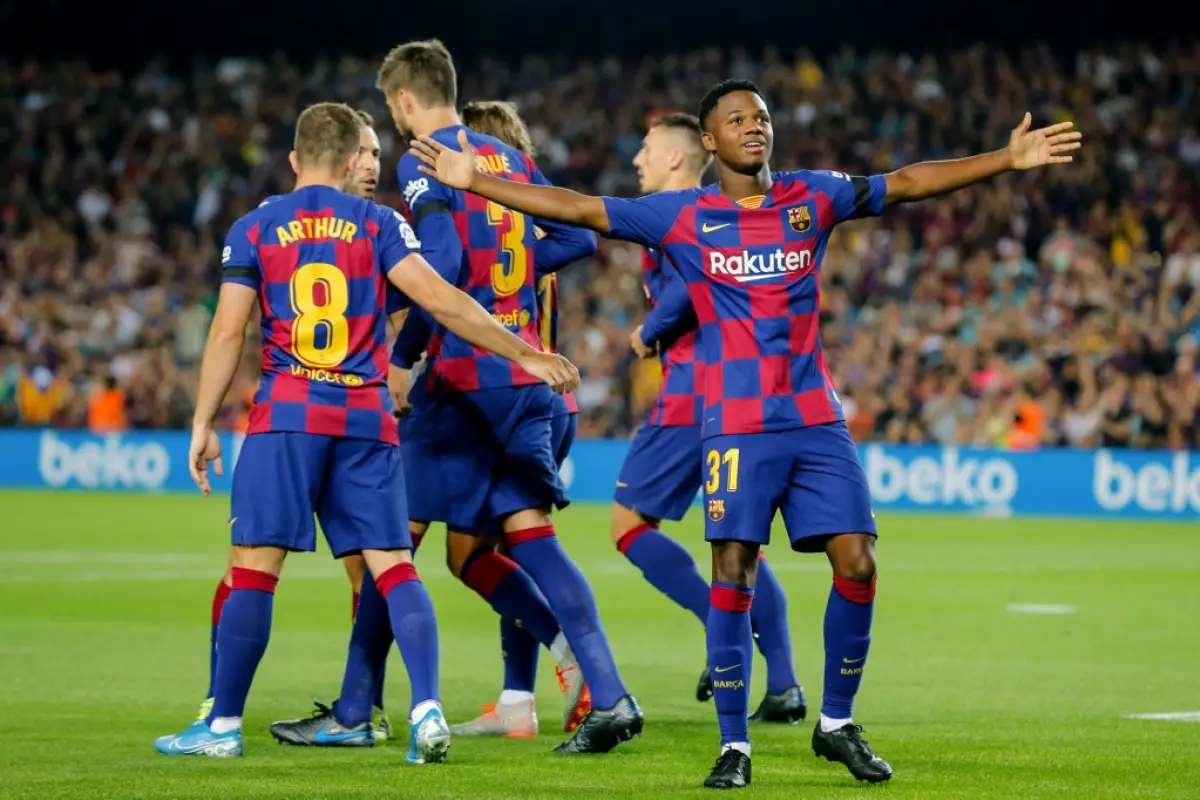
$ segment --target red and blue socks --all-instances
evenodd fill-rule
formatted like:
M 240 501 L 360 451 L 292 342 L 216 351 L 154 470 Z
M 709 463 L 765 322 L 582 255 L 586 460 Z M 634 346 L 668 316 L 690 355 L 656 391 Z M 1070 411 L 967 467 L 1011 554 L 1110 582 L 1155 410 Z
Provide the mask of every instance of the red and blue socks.
M 377 577 L 374 584 L 386 602 L 392 632 L 408 672 L 412 691 L 410 709 L 429 701 L 440 702 L 439 685 L 439 642 L 435 615 L 430 597 L 419 579 L 415 565 L 410 562 L 395 564 Z M 372 683 L 370 690 L 373 694 L 375 687 Z
M 836 730 L 852 721 L 853 701 L 860 685 L 869 647 L 876 583 L 874 578 L 868 582 L 849 581 L 835 576 L 829 597 L 824 622 L 825 666 L 821 724 L 822 730 Z
M 736 746 L 748 755 L 750 742 L 748 726 L 749 696 L 753 650 L 750 611 L 754 595 L 753 588 L 713 581 L 710 592 L 710 607 L 706 628 L 708 663 L 711 671 L 714 704 L 717 712 L 722 746 Z
M 210 657 L 210 681 L 204 698 L 212 698 L 215 690 L 217 663 L 217 639 L 218 629 L 224 605 L 228 598 L 231 590 L 229 585 L 225 583 L 223 575 L 214 592 L 211 608 Z
M 534 692 L 539 643 L 551 648 L 560 633 L 558 621 L 528 572 L 510 559 L 493 551 L 481 550 L 473 553 L 466 559 L 459 574 L 462 582 L 482 597 L 501 616 L 501 642 L 505 672 L 504 690 Z
M 388 605 L 374 581 L 368 576 L 363 582 L 352 629 L 342 687 L 338 699 L 334 704 L 334 714 L 339 722 L 349 728 L 370 720 L 372 704 L 376 704 L 376 695 L 382 688 L 383 672 L 389 650 L 394 639 L 389 618 Z
M 593 592 L 583 575 L 561 547 L 552 524 L 505 533 L 513 559 L 531 576 L 546 599 L 553 615 L 564 634 L 589 684 L 594 708 L 605 709 L 613 707 L 627 692 L 618 672 L 613 654 L 600 620 Z
M 700 573 L 694 560 L 684 547 L 651 524 L 643 524 L 625 533 L 617 543 L 618 550 L 638 567 L 648 582 L 678 605 L 694 614 L 702 624 L 706 624 L 709 611 L 709 586 Z
M 766 662 L 768 694 L 777 694 L 799 684 L 793 665 L 790 632 L 787 616 L 787 602 L 785 593 L 777 577 L 765 557 L 760 553 L 758 565 L 758 575 L 754 591 L 754 601 L 750 612 L 752 625 L 758 647 Z
M 273 598 L 279 576 L 252 569 L 236 567 L 231 569 L 232 585 L 220 615 L 217 636 L 218 659 L 214 684 L 214 705 L 207 721 L 214 733 L 225 733 L 240 728 L 246 700 L 254 675 L 268 644 L 273 610 Z

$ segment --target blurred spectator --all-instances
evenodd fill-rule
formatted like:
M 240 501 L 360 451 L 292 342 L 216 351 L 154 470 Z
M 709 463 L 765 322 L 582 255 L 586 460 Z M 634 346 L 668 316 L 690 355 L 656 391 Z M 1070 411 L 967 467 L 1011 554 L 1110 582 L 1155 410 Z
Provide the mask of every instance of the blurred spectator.
M 829 242 L 823 270 L 823 339 L 854 438 L 1030 449 L 1040 446 L 1199 447 L 1200 399 L 1196 344 L 1200 334 L 1200 44 L 1159 49 L 1124 43 L 1067 54 L 1033 44 L 1013 54 L 981 45 L 939 54 L 858 53 L 848 46 L 828 59 L 797 53 L 701 50 L 627 63 L 527 56 L 515 64 L 486 59 L 460 64 L 463 99 L 511 98 L 527 118 L 547 176 L 561 184 L 606 193 L 636 193 L 631 162 L 648 119 L 669 109 L 692 109 L 707 86 L 728 75 L 754 77 L 772 105 L 776 134 L 775 168 L 813 167 L 872 174 L 925 158 L 949 158 L 999 146 L 1027 108 L 1038 123 L 1073 118 L 1088 138 L 1074 165 L 1017 175 L 840 228 Z M 291 183 L 286 158 L 296 111 L 310 101 L 334 97 L 374 111 L 385 151 L 394 161 L 402 145 L 373 86 L 373 64 L 356 59 L 322 60 L 305 72 L 276 56 L 269 63 L 229 58 L 173 74 L 156 62 L 136 74 L 94 71 L 81 62 L 0 64 L 0 164 L 0 424 L 89 425 L 98 398 L 124 412 L 103 425 L 188 426 L 196 371 L 215 300 L 220 238 L 233 219 Z M 636 247 L 606 241 L 595 258 L 562 274 L 561 349 L 581 367 L 582 434 L 623 437 L 640 422 L 661 379 L 657 364 L 632 360 L 626 338 L 645 312 Z M 255 339 L 219 419 L 227 427 L 245 426 L 260 343 Z M 386 180 L 382 202 L 398 203 Z

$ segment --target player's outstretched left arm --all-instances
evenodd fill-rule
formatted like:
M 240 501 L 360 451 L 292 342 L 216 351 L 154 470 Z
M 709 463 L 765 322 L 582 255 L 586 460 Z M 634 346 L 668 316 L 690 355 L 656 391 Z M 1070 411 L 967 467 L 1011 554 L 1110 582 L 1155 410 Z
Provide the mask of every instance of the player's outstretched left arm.
M 609 234 L 610 222 L 603 198 L 583 194 L 566 189 L 547 185 L 523 184 L 485 174 L 477 169 L 476 155 L 464 130 L 458 133 L 459 150 L 451 149 L 425 135 L 411 142 L 409 152 L 421 161 L 420 171 L 447 186 L 476 194 L 513 210 L 545 219 L 588 228 L 603 234 Z
M 1006 149 L 955 160 L 923 162 L 907 166 L 886 175 L 887 190 L 885 203 L 889 204 L 910 202 L 950 192 L 1012 170 L 1026 170 L 1051 164 L 1068 163 L 1074 159 L 1071 153 L 1081 147 L 1082 133 L 1073 130 L 1074 123 L 1069 121 L 1030 131 L 1032 116 L 1027 112 L 1022 121 L 1012 132 Z
M 471 297 L 446 281 L 418 253 L 410 253 L 388 270 L 388 279 L 416 303 L 428 311 L 440 324 L 472 344 L 515 362 L 528 372 L 549 384 L 558 392 L 572 391 L 579 386 L 579 373 L 573 364 L 559 355 L 541 352 L 508 331 Z
M 246 330 L 258 297 L 256 290 L 240 283 L 222 282 L 218 302 L 205 348 L 200 369 L 190 451 L 189 466 L 192 478 L 206 496 L 212 492 L 206 469 L 211 461 L 217 476 L 223 475 L 220 443 L 212 427 L 223 400 L 229 390 L 241 360 Z

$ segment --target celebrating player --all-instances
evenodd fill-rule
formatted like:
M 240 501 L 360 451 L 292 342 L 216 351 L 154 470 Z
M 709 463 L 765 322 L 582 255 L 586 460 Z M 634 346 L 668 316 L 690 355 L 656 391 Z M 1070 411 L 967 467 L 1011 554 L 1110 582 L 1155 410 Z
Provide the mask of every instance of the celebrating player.
M 359 160 L 342 191 L 369 200 L 374 198 L 379 179 L 381 149 L 379 139 L 374 129 L 374 121 L 368 112 L 360 109 L 355 112 L 363 124 L 360 133 Z M 201 720 L 207 717 L 212 709 L 217 659 L 217 631 L 222 610 L 230 591 L 232 576 L 231 564 L 217 585 L 212 602 L 210 645 L 210 676 L 209 687 L 195 719 Z M 357 612 L 366 568 L 362 555 L 350 554 L 341 559 L 352 588 L 352 621 Z M 373 720 L 374 737 L 376 741 L 384 741 L 390 733 L 390 727 L 383 708 L 381 667 L 380 681 L 374 701 Z M 283 196 L 276 195 L 263 200 L 263 204 L 274 202 Z M 397 325 L 400 320 L 399 312 L 392 317 Z M 393 292 L 388 298 L 397 297 Z
M 497 703 L 487 704 L 479 718 L 450 727 L 454 736 L 504 736 L 520 738 L 536 735 L 538 729 L 534 693 L 539 647 L 539 640 L 518 620 L 501 616 L 500 634 L 504 671 L 502 691 Z M 528 131 L 513 104 L 501 101 L 483 101 L 466 104 L 462 111 L 462 122 L 473 130 L 495 138 L 532 158 L 536 153 Z M 542 275 L 543 264 L 534 265 L 538 270 L 538 326 L 542 348 L 547 352 L 557 352 L 557 272 Z M 555 395 L 555 409 L 551 418 L 552 444 L 556 464 L 561 469 L 576 435 L 578 407 L 573 394 Z M 568 698 L 564 728 L 569 731 L 585 717 L 589 707 L 590 697 Z M 573 260 L 591 255 L 595 249 L 594 237 L 587 233 L 583 248 L 567 254 Z M 566 690 L 569 675 L 558 666 L 560 686 Z M 477 574 L 477 569 L 472 569 L 467 575 Z M 501 542 L 501 553 L 508 555 Z M 483 552 L 476 559 L 487 557 Z
M 681 521 L 703 484 L 700 419 L 703 405 L 703 360 L 697 358 L 696 321 L 681 278 L 660 249 L 643 250 L 643 282 L 652 310 L 645 322 L 631 334 L 631 346 L 643 357 L 662 351 L 663 386 L 645 425 L 636 433 L 618 478 L 612 521 L 612 537 L 617 547 L 655 587 L 706 624 L 709 613 L 709 587 L 686 549 L 658 529 L 662 519 Z M 785 593 L 765 559 L 760 564 L 751 618 L 757 644 L 767 663 L 767 693 L 751 720 L 786 723 L 805 719 L 806 699 L 794 673 Z M 676 112 L 654 120 L 634 161 L 643 193 L 696 189 L 712 158 L 704 148 L 700 123 L 693 116 Z M 698 684 L 697 699 L 706 700 L 712 696 L 712 676 L 706 667 Z M 670 295 L 677 301 L 661 302 Z
M 388 608 L 391 626 L 409 674 L 413 694 L 409 762 L 444 762 L 451 739 L 439 703 L 437 630 L 432 605 L 412 563 L 397 428 L 385 382 L 385 297 L 387 280 L 463 338 L 500 355 L 562 391 L 577 385 L 578 371 L 561 357 L 543 353 L 506 331 L 474 301 L 444 281 L 421 259 L 413 230 L 398 214 L 339 191 L 357 165 L 362 121 L 345 105 L 321 102 L 299 116 L 290 161 L 298 176 L 295 191 L 244 216 L 231 228 L 222 257 L 222 286 L 201 369 L 190 457 L 191 475 L 204 494 L 209 495 L 208 464 L 221 474 L 221 450 L 212 424 L 240 360 L 246 328 L 256 301 L 260 304 L 265 332 L 262 375 L 233 483 L 231 503 L 232 587 L 218 626 L 218 659 L 212 712 L 180 733 L 156 739 L 156 749 L 167 755 L 237 756 L 242 753 L 242 715 L 248 691 L 269 637 L 274 592 L 287 550 L 314 550 L 316 514 L 334 556 L 361 553 Z
M 642 714 L 623 684 L 599 619 L 592 588 L 558 543 L 549 511 L 568 502 L 554 461 L 549 420 L 555 415 L 552 397 L 521 372 L 481 354 L 455 336 L 438 329 L 430 345 L 423 406 L 415 403 L 406 445 L 422 466 L 410 493 L 414 519 L 446 521 L 451 532 L 479 533 L 501 525 L 513 560 L 502 565 L 491 559 L 500 557 L 469 536 L 449 536 L 450 567 L 468 583 L 485 582 L 496 590 L 479 590 L 502 615 L 517 619 L 542 642 L 546 640 L 533 629 L 562 630 L 588 683 L 594 708 L 560 752 L 605 752 L 642 731 Z M 428 230 L 427 251 L 436 269 L 451 277 L 532 345 L 537 343 L 536 266 L 552 263 L 559 227 L 455 190 L 418 172 L 419 159 L 407 154 L 397 168 L 410 214 L 424 236 Z M 518 182 L 546 182 L 529 158 L 499 141 L 463 128 L 454 107 L 456 79 L 452 59 L 440 41 L 411 43 L 395 48 L 382 63 L 378 81 L 399 130 L 450 141 L 472 140 L 481 168 Z M 553 613 L 538 623 L 537 585 Z M 536 239 L 537 226 L 546 228 L 547 238 Z M 481 558 L 493 565 L 480 570 Z
M 539 641 L 557 656 L 556 673 L 565 695 L 564 729 L 573 731 L 590 710 L 590 699 L 581 673 L 557 621 L 526 573 L 496 548 L 494 539 L 451 531 L 448 551 L 451 571 L 502 613 L 520 613 L 518 621 L 502 615 L 502 648 L 505 654 L 505 685 L 499 702 L 490 706 L 480 718 L 451 729 L 453 735 L 534 737 L 538 730 L 533 691 Z M 369 746 L 381 739 L 363 726 L 349 728 L 339 721 L 359 714 L 369 701 L 368 687 L 380 678 L 391 640 L 385 613 L 372 593 L 367 594 L 354 626 L 341 696 L 329 706 L 317 703 L 317 712 L 309 717 L 275 722 L 269 730 L 279 742 L 304 746 Z M 388 380 L 397 403 L 409 408 L 409 372 L 428 343 L 433 327 L 427 316 L 417 313 L 403 326 L 395 346 Z M 532 150 L 527 133 L 514 108 L 508 103 L 477 103 L 464 108 L 463 117 L 503 135 L 504 142 L 526 153 Z M 543 241 L 537 258 L 553 258 L 557 267 L 595 252 L 595 236 L 583 229 L 554 226 L 555 236 Z M 412 391 L 419 412 L 404 419 L 405 458 L 411 475 L 423 469 L 422 455 L 417 452 L 426 420 L 428 381 L 421 380 Z M 562 395 L 555 394 L 551 425 L 555 458 L 560 464 L 573 436 L 570 409 Z M 426 236 L 426 253 L 435 260 L 445 232 L 439 229 L 442 217 L 428 215 L 417 222 L 420 234 Z M 428 521 L 415 521 L 410 525 L 415 549 L 428 528 Z M 544 349 L 551 353 L 544 316 L 537 319 Z M 420 509 L 424 501 L 418 489 L 409 500 Z M 345 734 L 337 738 L 320 734 L 327 727 Z M 543 287 L 553 272 L 540 280 Z M 539 307 L 546 309 L 539 293 Z M 541 261 L 535 267 L 542 274 Z
M 747 787 L 751 776 L 747 715 L 752 643 L 750 616 L 760 545 L 768 543 L 772 519 L 781 511 L 794 550 L 826 553 L 835 574 L 825 616 L 825 676 L 821 716 L 811 740 L 816 754 L 845 764 L 856 778 L 877 782 L 889 779 L 893 769 L 870 749 L 851 713 L 867 656 L 876 583 L 875 524 L 867 482 L 844 422 L 842 409 L 819 344 L 819 264 L 830 232 L 838 222 L 881 213 L 885 206 L 950 192 L 1008 171 L 1071 161 L 1080 139 L 1069 121 L 1033 131 L 1028 113 L 1002 150 L 953 161 L 920 163 L 870 178 L 811 171 L 771 173 L 768 163 L 774 139 L 769 114 L 758 88 L 748 81 L 725 81 L 708 92 L 699 106 L 705 146 L 715 156 L 720 181 L 709 187 L 654 194 L 640 199 L 596 198 L 553 187 L 522 185 L 480 172 L 467 137 L 458 136 L 458 149 L 424 136 L 410 150 L 425 162 L 424 171 L 444 183 L 522 212 L 552 218 L 664 250 L 685 280 L 698 321 L 705 363 L 704 440 L 706 535 L 714 550 L 707 638 L 723 750 L 704 785 L 715 788 Z

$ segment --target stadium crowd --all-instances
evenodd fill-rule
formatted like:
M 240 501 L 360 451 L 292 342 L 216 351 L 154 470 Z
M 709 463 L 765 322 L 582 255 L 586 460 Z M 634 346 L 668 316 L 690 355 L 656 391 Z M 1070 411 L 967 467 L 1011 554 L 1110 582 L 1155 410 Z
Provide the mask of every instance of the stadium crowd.
M 1200 48 L 1156 50 L 1128 44 L 1065 56 L 1036 45 L 1012 55 L 985 47 L 919 56 L 844 51 L 820 60 L 807 53 L 698 51 L 627 63 L 527 57 L 518 63 L 464 62 L 460 98 L 514 100 L 530 123 L 545 174 L 560 184 L 607 194 L 636 194 L 632 164 L 649 116 L 673 109 L 692 110 L 705 88 L 727 76 L 756 79 L 774 109 L 777 166 L 828 168 L 863 174 L 999 147 L 1027 108 L 1039 124 L 1073 118 L 1089 139 L 1073 168 L 1023 173 L 839 229 L 828 247 L 823 276 L 824 344 L 855 438 L 1023 448 L 1058 445 L 1198 448 L 1200 440 Z M 263 61 L 227 59 L 176 73 L 154 62 L 137 74 L 97 71 L 80 62 L 0 64 L 0 115 L 14 122 L 0 132 L 0 425 L 89 426 L 96 430 L 189 425 L 197 366 L 216 296 L 219 242 L 229 224 L 267 195 L 291 188 L 286 157 L 297 110 L 318 99 L 341 99 L 373 112 L 386 156 L 381 202 L 398 205 L 393 166 L 402 148 L 374 86 L 374 64 L 350 58 L 301 66 L 276 58 Z M 637 248 L 605 241 L 597 257 L 562 274 L 560 348 L 581 368 L 581 435 L 626 436 L 640 421 L 658 388 L 658 363 L 633 359 L 627 335 L 645 313 Z M 255 350 L 225 407 L 224 424 L 242 425 L 258 362 Z

